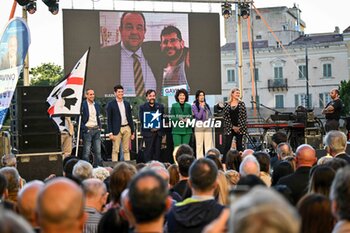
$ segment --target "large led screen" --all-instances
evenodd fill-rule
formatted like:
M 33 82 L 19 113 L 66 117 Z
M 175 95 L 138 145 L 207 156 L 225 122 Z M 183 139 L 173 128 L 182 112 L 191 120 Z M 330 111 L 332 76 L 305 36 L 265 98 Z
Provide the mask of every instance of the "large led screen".
M 87 73 L 86 88 L 93 88 L 98 97 L 108 97 L 113 96 L 113 87 L 117 84 L 123 85 L 126 96 L 139 96 L 144 94 L 144 90 L 155 89 L 164 96 L 172 96 L 177 88 L 186 88 L 192 95 L 200 88 L 208 94 L 221 94 L 220 49 L 220 38 L 219 13 L 177 13 L 133 12 L 78 10 L 72 10 L 64 9 L 63 14 L 64 48 L 64 65 L 66 72 L 71 69 L 87 48 L 91 47 Z

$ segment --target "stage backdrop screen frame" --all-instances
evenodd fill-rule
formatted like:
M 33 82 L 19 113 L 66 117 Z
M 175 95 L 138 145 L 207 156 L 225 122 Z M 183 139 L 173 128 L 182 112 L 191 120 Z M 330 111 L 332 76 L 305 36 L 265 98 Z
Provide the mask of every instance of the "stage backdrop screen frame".
M 195 94 L 196 90 L 200 89 L 205 91 L 207 95 L 217 95 L 221 94 L 221 67 L 220 44 L 220 28 L 219 19 L 220 15 L 217 13 L 185 13 L 163 12 L 142 12 L 145 18 L 146 26 L 145 36 L 143 44 L 153 44 L 150 56 L 159 62 L 154 73 L 155 85 L 147 84 L 145 88 L 154 88 L 159 92 L 166 96 L 171 96 L 176 89 L 184 87 L 188 89 L 191 94 Z M 109 97 L 113 96 L 113 86 L 119 83 L 123 85 L 126 96 L 135 96 L 135 90 L 128 85 L 120 73 L 123 68 L 120 63 L 120 48 L 121 34 L 119 29 L 120 19 L 125 11 L 91 10 L 63 9 L 63 32 L 64 54 L 64 67 L 66 72 L 72 69 L 81 56 L 89 47 L 91 48 L 88 63 L 87 78 L 85 87 L 94 89 L 97 97 Z M 161 32 L 163 28 L 170 25 L 174 26 L 179 29 L 182 35 L 183 46 L 186 52 L 186 57 L 184 60 L 186 71 L 186 83 L 173 84 L 172 86 L 165 85 L 165 72 L 166 72 L 164 55 L 161 51 Z M 131 69 L 130 74 L 130 80 L 134 78 L 134 73 Z M 119 59 L 117 48 L 119 45 Z M 142 48 L 144 54 L 146 50 Z M 164 42 L 168 44 L 171 42 Z

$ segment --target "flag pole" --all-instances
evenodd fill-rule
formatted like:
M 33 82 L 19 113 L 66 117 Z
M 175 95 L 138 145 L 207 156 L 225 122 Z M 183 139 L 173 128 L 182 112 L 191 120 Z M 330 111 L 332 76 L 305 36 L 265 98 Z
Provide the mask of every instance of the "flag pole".
M 80 113 L 78 123 L 77 141 L 76 150 L 75 156 L 78 157 L 78 153 L 80 140 L 80 135 L 82 112 L 82 101 L 80 109 Z M 85 71 L 83 87 L 82 95 L 82 99 L 84 98 L 85 90 L 86 81 L 87 77 L 87 72 L 89 56 L 90 51 L 91 47 L 89 47 L 88 50 L 88 52 L 86 60 Z

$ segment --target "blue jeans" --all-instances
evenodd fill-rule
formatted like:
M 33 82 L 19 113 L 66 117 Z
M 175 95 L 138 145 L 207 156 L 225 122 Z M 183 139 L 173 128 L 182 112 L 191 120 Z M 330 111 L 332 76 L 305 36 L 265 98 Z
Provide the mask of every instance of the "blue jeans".
M 93 167 L 100 166 L 102 166 L 101 149 L 101 145 L 100 130 L 98 129 L 91 129 L 93 130 L 88 130 L 83 133 L 83 152 L 82 159 L 89 162 L 89 156 L 91 152 L 91 146 L 93 146 Z

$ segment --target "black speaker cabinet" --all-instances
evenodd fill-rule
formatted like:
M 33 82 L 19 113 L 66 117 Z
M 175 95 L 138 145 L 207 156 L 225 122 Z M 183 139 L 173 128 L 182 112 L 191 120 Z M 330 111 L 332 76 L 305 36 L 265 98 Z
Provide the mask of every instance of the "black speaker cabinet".
M 16 119 L 11 121 L 11 131 L 22 135 L 23 134 L 29 134 L 45 132 L 46 133 L 57 133 L 58 135 L 59 131 L 58 128 L 54 121 L 50 118 L 25 118 L 23 119 Z
M 18 102 L 14 104 L 11 104 L 10 113 L 11 118 L 14 119 L 35 118 L 49 118 L 47 111 L 49 107 L 49 106 L 45 101 L 43 102 L 38 102 L 22 103 Z
M 49 176 L 49 175 L 54 174 L 57 176 L 62 176 L 63 174 L 62 157 L 61 153 L 51 152 L 53 153 L 21 154 L 16 154 L 17 162 L 17 168 L 20 174 L 27 182 L 33 180 L 37 179 L 39 180 L 43 180 Z
M 20 86 L 22 87 L 17 87 L 13 98 L 14 103 L 20 102 L 20 104 L 23 103 L 40 102 L 45 103 L 47 98 L 51 92 L 53 88 L 54 87 L 46 86 Z
M 59 134 L 55 133 L 37 133 L 33 134 L 24 134 L 26 135 L 14 134 L 12 135 L 11 140 L 12 148 L 16 150 L 17 154 L 30 153 L 53 152 L 57 152 L 61 151 L 61 139 Z

